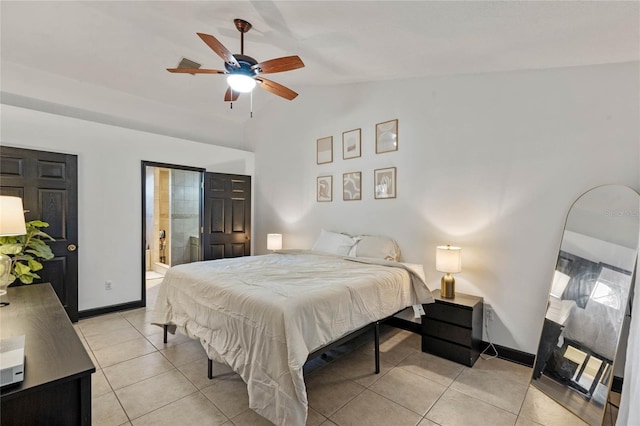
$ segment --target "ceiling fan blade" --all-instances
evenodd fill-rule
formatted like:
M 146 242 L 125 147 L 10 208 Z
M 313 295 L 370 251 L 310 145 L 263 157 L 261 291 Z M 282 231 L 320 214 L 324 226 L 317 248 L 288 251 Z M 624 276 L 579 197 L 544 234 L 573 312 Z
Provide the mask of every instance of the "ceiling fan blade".
M 201 74 L 225 74 L 225 71 L 210 69 L 205 69 L 195 68 L 191 69 L 187 68 L 167 68 L 167 71 L 174 73 L 178 73 Z
M 227 102 L 233 102 L 237 100 L 240 94 L 239 92 L 233 91 L 232 91 L 230 87 L 228 87 L 224 97 L 224 101 Z
M 296 55 L 290 56 L 273 59 L 262 62 L 255 65 L 250 68 L 255 69 L 259 69 L 259 72 L 263 74 L 271 73 L 275 73 L 297 69 L 305 66 L 301 59 Z
M 235 58 L 227 48 L 220 42 L 214 37 L 210 35 L 201 33 L 197 33 L 198 36 L 215 52 L 227 63 L 232 66 L 238 68 L 240 67 L 240 65 Z
M 278 83 L 262 78 L 256 78 L 256 80 L 262 88 L 274 94 L 282 97 L 289 100 L 292 100 L 299 95 L 292 90 Z

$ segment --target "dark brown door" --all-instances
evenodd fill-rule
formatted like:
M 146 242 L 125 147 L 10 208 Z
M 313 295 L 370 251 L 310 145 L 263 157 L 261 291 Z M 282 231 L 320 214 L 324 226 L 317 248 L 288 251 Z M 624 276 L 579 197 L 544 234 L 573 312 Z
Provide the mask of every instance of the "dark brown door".
M 0 146 L 0 194 L 22 197 L 25 210 L 25 219 L 28 221 L 37 219 L 49 223 L 49 228 L 42 229 L 57 241 L 48 243 L 55 257 L 43 263 L 44 269 L 37 272 L 41 279 L 34 282 L 50 282 L 61 301 L 70 319 L 75 323 L 78 319 L 78 257 L 77 246 L 78 242 L 77 171 L 77 156 L 72 155 Z
M 250 255 L 251 231 L 251 176 L 212 173 L 206 172 L 204 182 L 204 226 L 202 239 L 203 251 L 203 260 L 209 260 Z

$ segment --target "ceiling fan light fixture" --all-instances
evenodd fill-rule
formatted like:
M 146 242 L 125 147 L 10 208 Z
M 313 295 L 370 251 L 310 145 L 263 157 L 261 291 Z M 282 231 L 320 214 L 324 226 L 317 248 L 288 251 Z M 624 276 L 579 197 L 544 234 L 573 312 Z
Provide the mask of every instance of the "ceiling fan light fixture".
M 232 74 L 227 77 L 227 82 L 233 91 L 241 93 L 247 93 L 251 92 L 256 85 L 255 79 L 249 76 L 242 74 Z

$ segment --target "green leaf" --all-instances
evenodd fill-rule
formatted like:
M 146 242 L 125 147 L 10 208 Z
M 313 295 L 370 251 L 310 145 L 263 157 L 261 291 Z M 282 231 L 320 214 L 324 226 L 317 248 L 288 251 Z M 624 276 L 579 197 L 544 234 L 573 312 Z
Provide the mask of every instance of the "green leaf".
M 33 259 L 28 261 L 28 265 L 32 272 L 33 271 L 37 271 L 43 269 L 43 265 L 39 262 Z
M 0 245 L 11 244 L 13 244 L 17 242 L 17 237 L 15 236 L 2 236 L 4 237 L 0 237 Z
M 30 267 L 20 262 L 16 262 L 15 265 L 14 270 L 16 274 L 19 277 L 30 272 Z
M 14 273 L 18 276 L 29 273 L 31 271 L 30 270 L 29 266 L 21 262 L 16 262 L 14 265 Z
M 11 255 L 21 254 L 23 247 L 21 244 L 12 243 L 14 244 L 4 244 L 0 246 L 0 254 Z
M 40 228 L 41 227 L 49 227 L 49 223 L 38 220 L 34 220 L 32 221 L 26 222 L 26 226 L 28 227 L 31 226 Z
M 48 260 L 53 259 L 54 255 L 49 247 L 45 245 L 41 247 L 39 246 L 34 249 L 30 249 L 26 250 L 26 253 L 29 253 L 35 255 L 35 256 L 43 259 Z
M 16 276 L 12 274 L 9 275 L 8 284 L 9 284 L 13 283 L 16 279 Z
M 13 257 L 14 262 L 23 261 L 28 261 L 32 259 L 34 259 L 34 257 L 28 254 L 21 254 Z
M 40 237 L 53 241 L 55 241 L 55 239 L 46 233 L 39 230 L 35 230 L 32 232 L 32 236 L 35 237 Z
M 18 276 L 18 279 L 24 284 L 29 284 L 33 283 L 33 280 L 40 277 L 39 275 L 32 273 L 26 273 L 28 274 L 23 274 Z

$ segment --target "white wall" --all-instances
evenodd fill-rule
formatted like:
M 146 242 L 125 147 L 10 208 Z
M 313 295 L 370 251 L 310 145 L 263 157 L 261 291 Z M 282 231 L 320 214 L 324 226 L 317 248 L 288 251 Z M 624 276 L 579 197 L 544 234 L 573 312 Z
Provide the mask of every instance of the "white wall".
M 1 119 L 0 140 L 3 145 L 73 154 L 78 155 L 79 246 L 79 311 L 141 300 L 141 160 L 205 168 L 209 171 L 254 175 L 254 153 L 163 136 L 1 104 Z M 107 292 L 103 283 L 107 280 L 113 281 L 113 289 Z
M 530 353 L 536 352 L 548 293 L 566 215 L 573 201 L 589 188 L 606 183 L 624 184 L 639 189 L 639 63 L 535 71 L 453 76 L 307 89 L 292 103 L 282 102 L 267 111 L 255 114 L 246 138 L 255 143 L 256 163 L 254 241 L 257 253 L 266 252 L 266 233 L 283 233 L 284 248 L 309 248 L 322 227 L 339 231 L 388 235 L 398 239 L 406 261 L 424 263 L 430 288 L 439 288 L 440 274 L 434 268 L 435 245 L 451 243 L 463 247 L 463 272 L 456 276 L 457 291 L 483 296 L 496 312 L 496 319 L 489 324 L 489 336 L 495 343 Z M 375 155 L 374 124 L 395 118 L 399 118 L 399 151 Z M 398 167 L 397 199 L 373 200 L 373 169 L 390 166 Z M 343 202 L 341 191 L 342 172 L 362 171 L 364 200 Z M 341 160 L 341 132 L 362 127 L 362 158 Z M 334 136 L 334 163 L 316 166 L 315 139 L 330 135 Z M 334 175 L 334 202 L 320 203 L 315 202 L 316 176 Z

